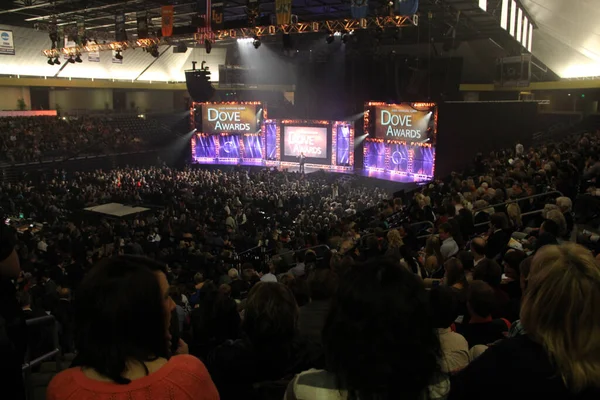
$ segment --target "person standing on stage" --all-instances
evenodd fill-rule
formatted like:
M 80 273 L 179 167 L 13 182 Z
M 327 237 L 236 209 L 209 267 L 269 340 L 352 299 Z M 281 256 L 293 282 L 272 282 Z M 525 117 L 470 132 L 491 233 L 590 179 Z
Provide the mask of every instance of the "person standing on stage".
M 304 173 L 305 171 L 304 166 L 306 157 L 302 151 L 299 157 L 298 155 L 299 161 L 299 171 L 300 173 Z

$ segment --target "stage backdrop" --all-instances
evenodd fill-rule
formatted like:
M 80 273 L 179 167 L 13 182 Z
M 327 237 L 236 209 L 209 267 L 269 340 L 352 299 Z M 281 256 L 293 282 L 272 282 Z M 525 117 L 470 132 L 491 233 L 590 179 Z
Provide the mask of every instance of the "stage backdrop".
M 300 126 L 284 126 L 284 156 L 298 157 L 302 153 L 309 158 L 327 159 L 328 127 Z
M 332 121 L 310 120 L 280 120 L 280 139 L 281 161 L 296 163 L 301 152 L 304 152 L 307 164 L 318 164 L 331 165 L 332 151 Z

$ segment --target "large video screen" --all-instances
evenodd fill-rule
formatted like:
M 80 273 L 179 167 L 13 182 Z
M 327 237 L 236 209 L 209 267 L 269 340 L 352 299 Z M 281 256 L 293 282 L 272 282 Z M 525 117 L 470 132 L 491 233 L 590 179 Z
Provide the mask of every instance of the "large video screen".
M 302 152 L 307 158 L 316 158 L 327 159 L 327 127 L 292 126 L 284 126 L 283 130 L 284 136 L 284 156 L 298 157 Z
M 428 129 L 430 121 L 433 117 L 433 113 L 429 111 L 420 111 L 415 109 L 408 103 L 393 105 L 383 105 L 375 107 L 375 131 L 376 137 L 388 140 L 400 140 L 410 142 L 423 142 L 430 139 Z
M 254 133 L 258 130 L 257 123 L 257 115 L 256 105 L 249 105 L 213 104 L 202 104 L 202 128 L 201 132 L 206 133 Z

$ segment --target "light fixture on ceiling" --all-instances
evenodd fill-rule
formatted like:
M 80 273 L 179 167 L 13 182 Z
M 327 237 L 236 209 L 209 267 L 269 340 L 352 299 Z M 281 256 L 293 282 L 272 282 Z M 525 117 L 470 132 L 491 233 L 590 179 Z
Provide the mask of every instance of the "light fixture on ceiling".
M 329 33 L 326 38 L 326 43 L 329 44 L 333 43 L 334 39 L 335 39 L 334 34 L 333 32 L 329 32 Z
M 253 38 L 253 42 L 252 42 L 255 49 L 258 49 L 261 45 L 261 41 L 260 39 L 256 34 Z

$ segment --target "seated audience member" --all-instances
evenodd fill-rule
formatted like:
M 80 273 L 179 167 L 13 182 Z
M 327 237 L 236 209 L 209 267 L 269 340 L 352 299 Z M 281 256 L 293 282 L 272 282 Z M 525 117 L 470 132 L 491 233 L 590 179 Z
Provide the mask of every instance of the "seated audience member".
M 525 293 L 527 286 L 527 282 L 531 267 L 533 256 L 530 256 L 523 260 L 519 266 L 520 274 L 520 285 L 521 293 Z M 511 326 L 509 333 L 509 337 L 513 337 L 525 334 L 526 333 L 522 325 L 520 320 L 516 320 Z
M 190 399 L 218 399 L 219 395 L 204 365 L 196 358 L 187 354 L 187 345 L 180 340 L 179 352 L 183 355 L 169 356 L 169 322 L 175 305 L 169 296 L 169 287 L 164 266 L 148 259 L 131 256 L 122 256 L 103 261 L 92 269 L 78 289 L 74 303 L 77 357 L 73 364 L 78 365 L 60 373 L 51 381 L 47 391 L 47 398 L 51 400 L 90 398 L 98 399 L 131 398 L 143 398 L 152 392 L 152 398 Z
M 466 250 L 463 250 L 458 253 L 457 257 L 460 261 L 463 267 L 464 273 L 468 283 L 472 279 L 472 275 L 474 267 L 474 257 L 472 253 Z
M 190 317 L 193 341 L 190 345 L 190 353 L 204 359 L 211 350 L 228 340 L 235 340 L 239 337 L 240 331 L 240 316 L 237 310 L 237 304 L 229 295 L 230 289 L 228 285 L 222 285 L 219 289 L 209 280 L 203 289 L 203 297 L 198 307 L 192 310 Z
M 388 246 L 384 256 L 391 258 L 395 262 L 400 260 L 401 256 L 400 252 L 400 248 L 404 245 L 400 232 L 396 229 L 391 229 L 387 234 L 387 238 Z
M 490 223 L 490 229 L 487 240 L 486 247 L 486 257 L 490 259 L 499 259 L 504 253 L 510 239 L 510 234 L 508 231 L 509 225 L 507 216 L 503 213 L 495 213 L 491 216 Z
M 470 251 L 473 256 L 473 260 L 474 268 L 476 268 L 478 264 L 482 261 L 486 259 L 486 240 L 481 237 L 477 237 L 470 241 Z
M 504 277 L 500 288 L 507 293 L 511 300 L 520 300 L 521 296 L 520 270 L 519 267 L 522 262 L 527 256 L 525 252 L 519 250 L 509 249 L 505 254 L 503 258 L 504 273 Z
M 600 269 L 588 250 L 576 244 L 565 244 L 561 246 L 547 246 L 540 250 L 533 259 L 527 287 L 522 303 L 521 320 L 527 334 L 505 340 L 489 349 L 453 379 L 450 398 L 464 400 L 481 398 L 496 400 L 518 397 L 535 399 L 594 400 L 600 398 L 600 321 L 597 315 L 600 308 Z
M 276 271 L 276 264 L 275 262 L 272 258 L 264 267 L 262 271 L 262 276 L 260 277 L 260 281 L 263 282 L 278 282 L 277 277 L 275 273 Z
M 444 279 L 445 286 L 450 287 L 455 294 L 458 304 L 458 315 L 464 315 L 468 312 L 466 307 L 468 291 L 468 283 L 463 268 L 462 264 L 458 258 L 451 258 L 444 263 L 445 274 Z
M 574 226 L 573 209 L 572 211 L 573 205 L 571 199 L 563 196 L 556 199 L 556 204 L 559 208 L 560 212 L 564 214 L 563 215 L 565 220 L 566 226 L 565 238 L 568 239 L 573 231 Z
M 425 247 L 425 251 L 423 257 L 423 262 L 426 272 L 430 278 L 435 279 L 442 279 L 444 274 L 444 270 L 443 266 L 444 258 L 441 253 L 441 242 L 439 237 L 432 235 L 427 239 Z
M 296 252 L 295 257 L 296 264 L 295 266 L 291 268 L 289 272 L 295 276 L 296 277 L 302 277 L 306 274 L 305 255 L 303 251 L 300 251 Z
M 494 318 L 505 317 L 510 300 L 508 294 L 501 290 L 502 274 L 502 267 L 495 261 L 487 258 L 479 262 L 473 273 L 473 280 L 482 280 L 492 287 L 494 291 L 496 300 L 494 309 L 492 313 Z
M 558 238 L 560 233 L 560 229 L 558 224 L 552 220 L 548 219 L 544 220 L 539 230 L 537 239 L 535 242 L 535 251 L 537 251 L 544 246 L 549 245 L 554 245 L 558 244 Z
M 304 335 L 311 340 L 317 343 L 321 343 L 321 335 L 330 306 L 330 300 L 334 294 L 337 288 L 337 278 L 333 271 L 326 269 L 319 269 L 313 271 L 309 274 L 308 283 L 310 294 L 310 302 L 299 309 L 299 314 L 298 325 L 300 334 Z
M 492 313 L 495 307 L 495 297 L 493 288 L 483 281 L 473 280 L 469 286 L 468 300 L 467 306 L 470 316 L 468 323 L 464 323 L 459 326 L 457 331 L 463 335 L 468 342 L 470 347 L 481 344 L 486 345 L 492 344 L 498 340 L 503 339 L 510 328 L 510 322 L 503 319 L 492 319 Z
M 309 343 L 298 335 L 298 308 L 291 290 L 280 283 L 259 283 L 253 288 L 248 296 L 242 328 L 244 335 L 241 339 L 223 344 L 210 353 L 207 359 L 207 365 L 223 400 L 251 399 L 255 397 L 253 386 L 262 382 L 281 380 L 308 368 L 317 367 L 321 364 L 322 352 L 319 346 Z
M 74 350 L 74 327 L 73 310 L 71 296 L 71 290 L 68 288 L 61 288 L 59 291 L 59 301 L 53 313 L 59 324 L 59 337 L 62 353 L 72 353 Z
M 441 242 L 442 242 L 440 250 L 443 257 L 446 260 L 455 255 L 459 252 L 459 248 L 451 233 L 452 229 L 451 225 L 447 223 L 444 223 L 439 226 L 439 237 Z
M 458 307 L 459 303 L 455 293 L 448 287 L 441 286 L 432 288 L 429 293 L 430 304 L 432 311 L 434 324 L 438 331 L 443 358 L 441 363 L 442 371 L 447 373 L 456 372 L 467 366 L 470 361 L 469 345 L 463 336 L 452 331 L 451 326 L 459 315 Z
M 339 399 L 440 399 L 446 397 L 449 390 L 449 383 L 446 377 L 440 370 L 440 343 L 431 315 L 426 292 L 418 277 L 399 265 L 384 258 L 353 266 L 340 278 L 340 283 L 323 331 L 323 341 L 327 364 L 325 370 L 312 370 L 301 373 L 289 384 L 285 400 Z

